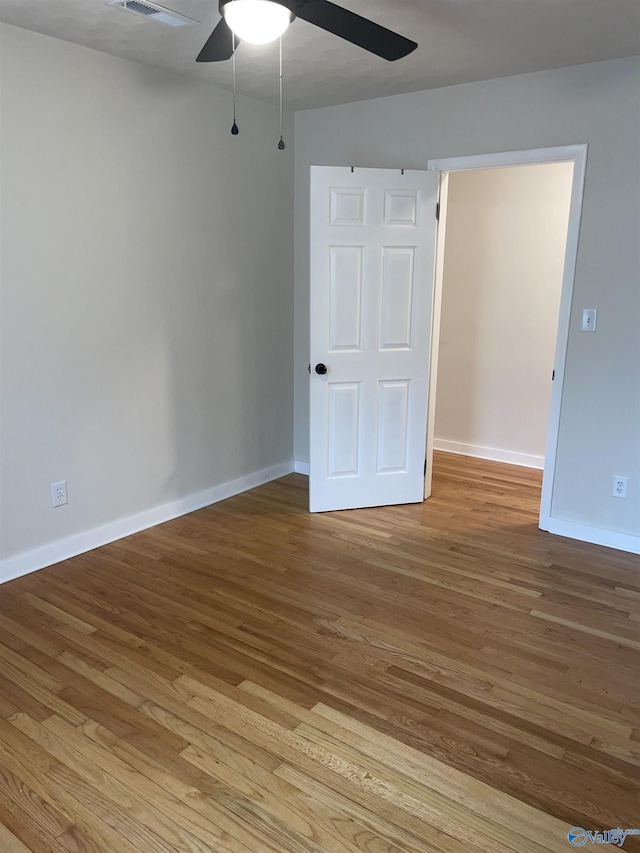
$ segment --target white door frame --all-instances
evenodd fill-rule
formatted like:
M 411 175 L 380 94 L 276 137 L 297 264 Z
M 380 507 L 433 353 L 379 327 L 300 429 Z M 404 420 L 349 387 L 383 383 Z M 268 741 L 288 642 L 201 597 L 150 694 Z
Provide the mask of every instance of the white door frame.
M 427 169 L 441 172 L 440 216 L 438 229 L 432 317 L 433 321 L 431 344 L 428 408 L 427 458 L 427 475 L 425 481 L 425 498 L 430 489 L 436 390 L 443 277 L 444 236 L 446 228 L 448 174 L 452 172 L 523 165 L 564 162 L 572 162 L 574 166 L 559 313 L 554 366 L 555 376 L 552 386 L 548 423 L 539 524 L 541 530 L 549 530 L 566 359 L 580 228 L 588 144 L 578 144 L 566 146 L 428 160 Z

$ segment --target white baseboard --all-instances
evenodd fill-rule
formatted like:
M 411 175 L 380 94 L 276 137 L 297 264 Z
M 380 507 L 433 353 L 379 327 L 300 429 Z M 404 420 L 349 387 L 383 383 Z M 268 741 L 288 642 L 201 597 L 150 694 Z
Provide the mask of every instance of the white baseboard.
M 245 476 L 186 496 L 151 509 L 49 544 L 40 548 L 19 554 L 0 561 L 0 584 L 75 556 L 220 501 L 291 473 L 294 469 L 294 462 L 289 462 L 257 471 Z
M 609 530 L 551 517 L 547 519 L 543 529 L 550 533 L 589 543 L 603 546 L 635 554 L 640 554 L 640 536 L 615 532 Z
M 462 443 L 438 438 L 434 438 L 434 450 L 511 464 L 531 468 L 544 469 L 544 456 L 539 456 Z
M 264 469 L 234 480 L 189 495 L 143 512 L 55 542 L 50 544 L 0 561 L 0 584 L 14 579 L 86 552 L 180 516 L 218 502 L 294 472 L 309 475 L 309 463 L 296 460 Z M 554 534 L 640 555 L 640 537 L 558 519 L 550 518 L 545 529 Z M 483 456 L 452 447 L 503 453 L 485 448 L 479 448 L 435 439 L 434 446 L 438 450 L 523 465 L 528 463 L 492 456 Z M 534 459 L 539 457 L 527 457 L 522 454 L 507 454 L 513 456 Z

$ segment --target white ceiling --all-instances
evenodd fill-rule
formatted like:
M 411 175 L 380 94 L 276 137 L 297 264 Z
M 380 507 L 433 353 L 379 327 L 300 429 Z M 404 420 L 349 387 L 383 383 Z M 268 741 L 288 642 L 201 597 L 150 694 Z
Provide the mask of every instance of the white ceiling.
M 640 54 L 640 0 L 340 0 L 344 6 L 419 42 L 418 50 L 405 59 L 390 64 L 297 18 L 284 36 L 286 105 L 294 109 L 310 108 L 590 62 Z M 0 0 L 0 20 L 8 23 L 145 64 L 178 72 L 228 89 L 231 85 L 231 63 L 196 64 L 194 59 L 219 19 L 217 0 L 157 0 L 161 4 L 199 22 L 197 26 L 174 29 L 107 5 L 105 0 Z M 278 90 L 278 43 L 260 47 L 242 44 L 237 53 L 238 91 L 263 100 L 276 101 Z

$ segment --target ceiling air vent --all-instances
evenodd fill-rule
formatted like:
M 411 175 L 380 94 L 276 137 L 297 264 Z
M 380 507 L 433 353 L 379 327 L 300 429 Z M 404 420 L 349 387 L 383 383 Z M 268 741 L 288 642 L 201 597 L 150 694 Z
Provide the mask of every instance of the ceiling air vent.
M 108 0 L 107 5 L 118 7 L 129 12 L 172 27 L 181 27 L 200 23 L 156 4 L 140 0 Z

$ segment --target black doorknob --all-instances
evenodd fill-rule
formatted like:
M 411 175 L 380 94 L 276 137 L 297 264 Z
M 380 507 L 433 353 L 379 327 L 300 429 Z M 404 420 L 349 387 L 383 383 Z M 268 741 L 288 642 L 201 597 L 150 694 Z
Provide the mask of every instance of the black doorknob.
M 319 375 L 323 375 L 327 374 L 328 370 L 325 364 L 321 363 L 318 363 L 315 367 L 315 372 Z

